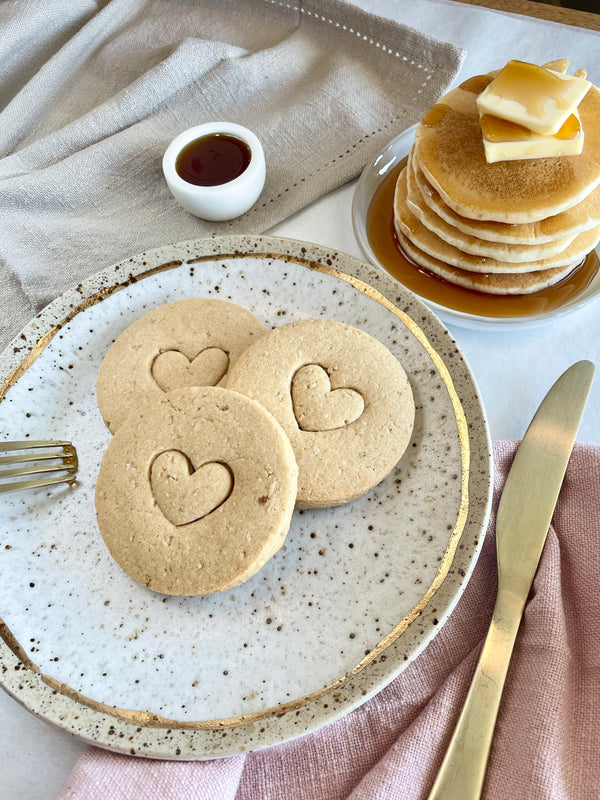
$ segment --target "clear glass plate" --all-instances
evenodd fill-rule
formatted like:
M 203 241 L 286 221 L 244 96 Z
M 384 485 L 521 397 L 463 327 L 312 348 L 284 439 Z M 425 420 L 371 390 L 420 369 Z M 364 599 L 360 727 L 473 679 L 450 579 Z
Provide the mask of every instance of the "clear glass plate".
M 390 142 L 364 170 L 357 184 L 354 195 L 352 209 L 352 218 L 355 235 L 360 247 L 371 263 L 389 273 L 384 263 L 378 255 L 370 238 L 367 224 L 369 208 L 375 194 L 387 177 L 398 168 L 400 164 L 407 156 L 414 140 L 416 126 L 412 126 Z M 509 315 L 491 315 L 475 314 L 432 300 L 413 286 L 408 287 L 447 323 L 467 328 L 492 328 L 496 330 L 538 326 L 553 321 L 558 317 L 573 312 L 598 297 L 600 293 L 600 269 L 582 290 L 570 297 L 557 308 L 539 313 L 519 316 Z

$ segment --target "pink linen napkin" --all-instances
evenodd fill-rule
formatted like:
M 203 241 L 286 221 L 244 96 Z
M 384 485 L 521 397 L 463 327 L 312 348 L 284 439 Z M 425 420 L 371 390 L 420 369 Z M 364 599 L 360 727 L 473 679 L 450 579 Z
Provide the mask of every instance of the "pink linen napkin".
M 89 747 L 54 800 L 290 800 L 421 800 L 427 796 L 460 711 L 491 616 L 496 588 L 494 521 L 498 498 L 517 446 L 514 442 L 498 442 L 494 444 L 495 492 L 492 520 L 475 571 L 453 614 L 423 654 L 373 699 L 335 723 L 303 738 L 251 754 L 204 762 L 176 762 L 139 759 Z M 600 703 L 600 617 L 598 610 L 600 563 L 600 446 L 576 444 L 516 644 L 499 715 L 483 796 L 484 800 L 598 800 L 600 788 L 600 739 L 597 728 Z

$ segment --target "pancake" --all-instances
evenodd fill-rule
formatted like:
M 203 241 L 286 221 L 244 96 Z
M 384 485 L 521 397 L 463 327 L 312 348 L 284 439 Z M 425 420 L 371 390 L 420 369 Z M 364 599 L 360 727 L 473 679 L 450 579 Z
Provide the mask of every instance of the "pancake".
M 600 240 L 600 227 L 581 233 L 560 253 L 551 257 L 535 260 L 516 263 L 498 259 L 469 254 L 452 245 L 425 227 L 408 207 L 406 172 L 406 167 L 399 176 L 396 186 L 394 202 L 394 223 L 397 234 L 401 233 L 422 251 L 447 265 L 471 272 L 484 273 L 524 273 L 569 266 L 579 263 Z
M 466 271 L 451 266 L 423 252 L 417 247 L 398 230 L 397 234 L 400 245 L 406 256 L 416 264 L 443 279 L 459 286 L 488 294 L 503 295 L 511 295 L 528 294 L 545 289 L 556 284 L 571 273 L 576 265 L 571 265 L 555 269 L 540 270 L 535 272 L 513 273 L 478 273 Z
M 583 150 L 580 155 L 486 163 L 476 100 L 477 96 L 492 80 L 493 75 L 482 75 L 470 79 L 445 95 L 424 116 L 416 131 L 415 148 L 418 162 L 427 179 L 439 193 L 446 204 L 457 213 L 470 219 L 489 220 L 519 224 L 537 221 L 563 212 L 577 205 L 600 184 L 600 91 L 592 85 L 578 108 L 585 136 Z
M 410 181 L 419 192 L 423 201 L 436 214 L 449 224 L 463 233 L 487 241 L 517 244 L 528 244 L 549 242 L 561 237 L 578 234 L 600 224 L 600 185 L 595 188 L 577 205 L 563 212 L 535 222 L 516 224 L 486 220 L 473 220 L 462 216 L 445 204 L 440 195 L 428 181 L 419 166 L 416 157 L 411 157 L 410 162 L 411 169 L 408 174 L 410 192 Z
M 550 258 L 563 252 L 575 238 L 575 234 L 545 242 L 535 242 L 524 244 L 517 242 L 491 242 L 463 232 L 449 223 L 431 209 L 425 202 L 420 192 L 411 177 L 413 172 L 410 161 L 406 168 L 407 191 L 407 202 L 409 210 L 415 215 L 422 225 L 448 243 L 469 254 L 513 263 L 528 262 Z

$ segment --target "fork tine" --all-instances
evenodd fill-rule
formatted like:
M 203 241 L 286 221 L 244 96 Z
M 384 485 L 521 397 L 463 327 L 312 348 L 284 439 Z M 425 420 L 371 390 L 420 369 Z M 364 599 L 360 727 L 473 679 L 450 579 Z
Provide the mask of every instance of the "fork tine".
M 73 455 L 65 449 L 61 452 L 51 452 L 29 453 L 25 453 L 8 456 L 0 456 L 0 465 L 28 462 L 37 462 L 47 460 L 52 460 L 61 459 L 65 460 L 72 459 Z
M 54 447 L 73 447 L 72 442 L 57 440 L 23 440 L 19 441 L 6 441 L 0 442 L 0 451 L 27 450 L 35 448 Z
M 5 478 L 45 473 L 50 472 L 55 472 L 59 470 L 67 470 L 72 473 L 73 469 L 73 465 L 65 460 L 60 459 L 60 462 L 56 464 L 36 465 L 28 467 L 17 467 L 10 469 L 4 469 L 0 470 L 0 478 Z M 54 459 L 59 459 L 59 456 L 55 456 Z
M 66 465 L 76 467 L 77 465 L 77 455 L 74 447 L 69 443 L 65 443 L 65 447 L 61 441 L 62 450 L 58 452 L 53 450 L 30 453 L 20 453 L 8 456 L 0 456 L 0 465 L 21 463 L 26 462 L 37 462 L 47 460 L 52 460 L 61 459 Z M 0 475 L 7 475 L 9 470 L 0 470 Z M 51 465 L 41 471 L 56 468 Z M 0 453 L 3 449 L 0 444 Z M 11 446 L 10 450 L 15 450 Z
M 0 485 L 0 495 L 30 489 L 39 488 L 64 483 L 75 483 L 75 477 L 72 473 L 43 479 L 34 479 L 25 481 L 11 482 L 4 485 Z
M 48 474 L 44 477 L 36 477 L 23 481 L 9 481 L 0 483 L 0 494 L 53 485 L 61 483 L 74 483 L 78 464 L 76 449 L 70 442 L 54 440 L 0 442 L 0 452 L 14 452 L 11 456 L 0 456 L 0 466 L 11 464 L 20 465 L 6 469 L 0 469 L 0 481 L 9 478 L 30 475 L 34 476 Z M 18 453 L 15 451 L 29 451 L 33 448 L 40 452 L 24 452 Z M 53 461 L 42 465 L 41 461 Z

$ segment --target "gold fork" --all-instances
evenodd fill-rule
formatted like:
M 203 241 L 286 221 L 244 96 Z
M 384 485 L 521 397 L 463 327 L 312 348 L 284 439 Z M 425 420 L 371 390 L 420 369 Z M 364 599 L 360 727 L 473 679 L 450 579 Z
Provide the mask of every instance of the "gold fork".
M 78 463 L 78 459 L 75 447 L 71 442 L 54 440 L 45 440 L 32 441 L 0 442 L 0 453 L 11 452 L 11 455 L 0 455 L 0 494 L 64 483 L 74 484 Z M 31 478 L 19 481 L 13 479 L 29 475 Z

